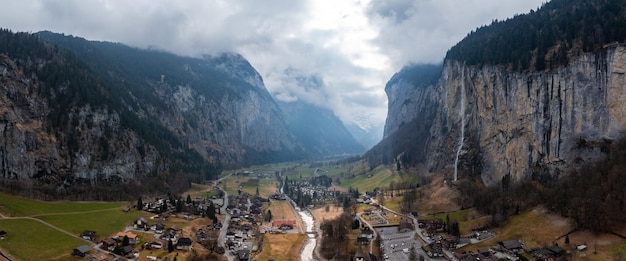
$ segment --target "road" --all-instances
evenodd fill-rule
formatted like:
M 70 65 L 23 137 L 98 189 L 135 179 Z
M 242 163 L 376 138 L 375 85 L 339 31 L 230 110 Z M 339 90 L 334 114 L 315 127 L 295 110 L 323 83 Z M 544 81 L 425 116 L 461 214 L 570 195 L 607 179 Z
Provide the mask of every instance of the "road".
M 224 248 L 225 252 L 224 255 L 229 261 L 233 261 L 236 259 L 225 244 L 226 242 L 226 234 L 228 230 L 228 225 L 230 222 L 231 216 L 226 209 L 228 205 L 228 193 L 220 187 L 217 184 L 223 180 L 231 175 L 231 173 L 221 178 L 214 182 L 214 184 L 219 190 L 223 192 L 224 197 L 223 204 L 220 209 L 220 213 L 224 216 L 224 221 L 218 237 L 218 245 Z
M 371 231 L 374 231 L 373 237 L 370 241 L 370 248 L 369 253 L 373 253 L 373 249 L 374 243 L 378 235 L 377 235 L 376 231 L 372 225 L 363 218 L 361 217 L 361 213 L 357 213 L 357 216 L 360 221 L 368 226 Z

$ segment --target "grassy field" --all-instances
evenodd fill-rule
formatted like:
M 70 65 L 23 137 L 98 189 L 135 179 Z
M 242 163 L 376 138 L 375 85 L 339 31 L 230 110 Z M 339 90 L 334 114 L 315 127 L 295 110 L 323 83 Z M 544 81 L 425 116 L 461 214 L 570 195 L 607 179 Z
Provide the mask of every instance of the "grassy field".
M 97 212 L 75 214 L 49 215 L 39 216 L 38 218 L 58 227 L 78 235 L 85 230 L 94 230 L 101 237 L 108 237 L 124 229 L 126 225 L 130 224 L 135 220 L 142 216 L 146 218 L 150 217 L 150 213 L 136 210 L 131 210 L 128 214 L 117 209 Z
M 128 202 L 103 203 L 99 202 L 46 202 L 28 199 L 0 193 L 0 204 L 2 213 L 8 216 L 27 216 L 34 217 L 78 236 L 85 230 L 95 230 L 100 237 L 108 237 L 119 231 L 136 219 L 141 216 L 147 217 L 150 213 L 133 210 L 127 213 L 121 211 L 123 206 L 128 206 Z M 73 248 L 87 243 L 34 220 L 20 219 L 13 220 L 0 220 L 0 227 L 8 233 L 7 239 L 0 241 L 0 247 L 19 260 L 48 260 L 52 258 L 59 260 L 73 260 L 72 256 L 67 256 Z
M 390 209 L 399 213 L 401 213 L 401 209 L 400 205 L 402 201 L 403 197 L 404 196 L 396 196 L 392 198 L 385 198 L 384 202 L 384 206 Z
M 66 213 L 92 211 L 106 209 L 110 209 L 117 208 L 118 210 L 130 203 L 126 202 L 50 202 L 46 202 L 23 198 L 11 195 L 0 193 L 0 212 L 7 216 L 31 216 L 54 213 Z
M 267 232 L 264 236 L 263 245 L 263 251 L 254 259 L 259 261 L 276 260 L 300 260 L 300 251 L 303 245 L 306 235 L 300 234 L 267 234 Z
M 48 260 L 52 257 L 57 257 L 71 253 L 72 249 L 79 246 L 88 244 L 83 241 L 68 235 L 34 220 L 17 219 L 15 220 L 0 220 L 0 227 L 7 232 L 7 236 L 5 240 L 0 240 L 0 247 L 8 252 L 12 256 L 20 260 Z
M 213 185 L 206 185 L 194 183 L 192 183 L 191 188 L 185 192 L 181 194 L 185 199 L 186 195 L 190 195 L 193 200 L 197 197 L 201 198 L 205 198 L 210 197 L 217 194 L 219 190 L 213 188 Z
M 495 230 L 496 237 L 474 245 L 470 245 L 461 249 L 465 251 L 470 250 L 475 250 L 482 247 L 487 247 L 495 245 L 500 241 L 510 239 L 520 239 L 524 241 L 526 248 L 551 246 L 560 237 L 572 229 L 571 225 L 564 219 L 555 215 L 550 214 L 546 214 L 544 210 L 540 209 L 534 209 L 509 218 L 509 221 L 500 228 Z M 562 245 L 562 238 L 560 243 Z
M 242 192 L 246 192 L 251 195 L 255 195 L 257 187 L 259 190 L 259 195 L 266 198 L 275 193 L 276 193 L 278 184 L 276 180 L 268 178 L 261 178 L 241 176 L 230 176 L 222 181 L 222 185 L 226 192 L 230 194 L 238 194 L 238 188 L 241 187 Z

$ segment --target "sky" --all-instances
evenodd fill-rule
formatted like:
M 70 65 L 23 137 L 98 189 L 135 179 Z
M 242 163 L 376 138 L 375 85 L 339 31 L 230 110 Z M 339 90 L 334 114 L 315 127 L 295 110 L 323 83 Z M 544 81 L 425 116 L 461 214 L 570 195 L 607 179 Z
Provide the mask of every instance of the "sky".
M 187 56 L 199 56 L 224 52 L 236 52 L 247 58 L 264 79 L 266 88 L 278 99 L 284 101 L 300 100 L 331 109 L 346 124 L 354 123 L 366 129 L 384 123 L 387 112 L 387 99 L 384 89 L 386 82 L 405 65 L 413 63 L 441 63 L 446 51 L 471 31 L 496 19 L 502 20 L 538 8 L 545 0 L 292 0 L 176 0 L 0 0 L 0 27 L 15 31 L 34 32 L 45 30 L 77 36 L 92 40 L 119 42 L 135 47 L 160 49 Z

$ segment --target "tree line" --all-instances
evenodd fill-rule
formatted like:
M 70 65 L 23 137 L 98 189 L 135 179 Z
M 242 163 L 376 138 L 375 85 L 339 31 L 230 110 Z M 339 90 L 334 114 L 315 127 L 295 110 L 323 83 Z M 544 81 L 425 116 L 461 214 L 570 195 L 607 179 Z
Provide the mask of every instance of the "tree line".
M 446 59 L 462 61 L 469 65 L 504 65 L 514 71 L 540 71 L 554 68 L 568 63 L 571 56 L 575 56 L 581 52 L 589 52 L 597 50 L 609 43 L 622 42 L 626 39 L 626 1 L 622 0 L 554 0 L 544 4 L 537 10 L 502 21 L 495 20 L 488 26 L 481 27 L 471 32 L 460 42 L 454 46 L 447 52 Z
M 473 180 L 468 180 L 460 183 L 459 188 L 462 194 L 466 196 L 462 203 L 464 207 L 475 207 L 482 213 L 493 216 L 492 225 L 497 226 L 511 216 L 540 205 L 544 206 L 550 211 L 572 219 L 577 229 L 588 229 L 604 232 L 612 232 L 617 226 L 626 222 L 626 216 L 620 213 L 626 206 L 626 143 L 626 139 L 622 139 L 611 144 L 606 158 L 597 162 L 584 164 L 581 168 L 572 168 L 559 178 L 554 172 L 550 178 L 535 174 L 533 179 L 514 183 L 509 175 L 505 175 L 498 186 L 487 188 L 483 187 Z

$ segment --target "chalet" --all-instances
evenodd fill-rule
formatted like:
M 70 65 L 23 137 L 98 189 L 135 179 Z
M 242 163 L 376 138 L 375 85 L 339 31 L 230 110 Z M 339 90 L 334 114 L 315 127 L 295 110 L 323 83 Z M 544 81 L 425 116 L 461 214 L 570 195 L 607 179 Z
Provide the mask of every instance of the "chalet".
M 86 230 L 81 234 L 81 238 L 86 239 L 84 240 L 94 241 L 96 238 L 96 232 L 94 231 Z
M 253 228 L 253 226 L 251 224 L 247 223 L 245 225 L 244 223 L 241 227 L 241 229 L 247 232 L 248 231 L 252 230 Z
M 278 228 L 282 230 L 286 230 L 293 229 L 295 226 L 295 221 L 293 220 L 283 220 L 281 221 L 274 221 L 272 224 L 273 227 Z
M 237 260 L 242 261 L 249 261 L 250 259 L 250 251 L 246 249 L 242 249 L 237 251 Z
M 368 227 L 366 227 L 361 230 L 361 234 L 360 237 L 363 237 L 369 239 L 373 239 L 374 235 L 374 231 L 373 231 Z
M 161 234 L 165 228 L 165 226 L 164 224 L 159 222 L 155 224 L 150 227 L 150 230 L 154 231 L 157 234 Z
M 559 247 L 559 246 L 555 244 L 551 247 L 549 249 L 555 256 L 556 257 L 560 257 L 563 253 L 564 255 L 565 251 L 564 249 Z
M 251 207 L 250 210 L 250 214 L 259 215 L 260 215 L 262 211 L 261 210 L 259 207 Z
M 118 232 L 115 237 L 112 237 L 115 239 L 119 241 L 123 240 L 124 237 L 128 237 L 129 241 L 129 244 L 134 244 L 138 243 L 139 239 L 139 236 L 129 231 L 127 232 Z
M 447 237 L 443 237 L 443 238 L 441 241 L 442 244 L 445 249 L 456 249 L 460 239 L 454 236 L 445 236 Z
M 234 240 L 235 238 L 235 232 L 233 231 L 229 231 L 231 230 L 227 231 L 226 235 L 226 239 L 230 240 Z
M 554 257 L 554 253 L 548 249 L 544 248 L 540 248 L 533 251 L 532 252 L 533 257 L 537 260 L 549 259 Z
M 7 235 L 7 232 L 3 230 L 0 230 L 0 239 L 5 239 Z
M 478 251 L 478 254 L 482 255 L 484 257 L 488 257 L 492 256 L 492 253 L 490 249 L 488 248 L 480 248 L 476 251 Z
M 178 238 L 178 234 L 176 230 L 172 228 L 168 228 L 164 230 L 161 236 L 161 239 L 165 240 L 169 240 L 176 241 Z
M 473 253 L 470 251 L 471 252 L 455 253 L 455 258 L 460 261 L 472 261 L 481 260 L 480 255 L 478 254 Z
M 201 228 L 202 229 L 197 230 L 196 233 L 196 240 L 199 242 L 207 241 L 208 239 L 208 234 L 205 230 Z
M 176 249 L 181 250 L 187 250 L 187 251 L 191 250 L 192 246 L 192 240 L 189 238 L 183 237 L 185 238 L 179 238 L 176 244 Z
M 123 248 L 122 246 L 121 252 L 123 256 L 128 256 L 133 253 L 134 253 L 134 248 L 131 246 L 124 246 Z
M 104 249 L 109 251 L 113 251 L 116 245 L 116 241 L 112 238 L 107 238 L 101 241 L 101 249 Z
M 72 254 L 73 256 L 84 257 L 90 252 L 90 247 L 86 245 L 83 245 L 76 248 L 74 248 Z
M 277 200 L 286 200 L 286 196 L 283 194 L 274 194 L 270 196 L 272 199 Z
M 434 243 L 431 243 L 422 247 L 425 252 L 431 257 L 443 257 L 443 246 L 441 243 L 437 242 L 432 242 Z
M 443 229 L 443 222 L 442 220 L 438 218 L 433 218 L 435 219 L 419 220 L 418 221 L 418 227 L 428 230 L 434 230 L 434 231 Z
M 358 238 L 357 236 L 357 242 L 360 244 L 365 245 L 369 244 L 370 241 L 371 240 L 366 237 L 359 236 Z
M 146 219 L 142 217 L 138 218 L 140 219 L 135 220 L 135 222 L 133 224 L 134 228 L 137 229 L 144 230 L 148 228 L 149 228 L 148 224 Z
M 164 247 L 164 243 L 161 241 L 156 239 L 146 244 L 147 248 L 150 249 L 162 249 Z
M 397 230 L 401 233 L 412 231 L 414 230 L 413 225 L 409 222 L 404 219 L 401 219 Z
M 499 242 L 498 243 L 498 244 L 510 251 L 515 252 L 523 251 L 523 243 L 519 240 L 507 240 Z

